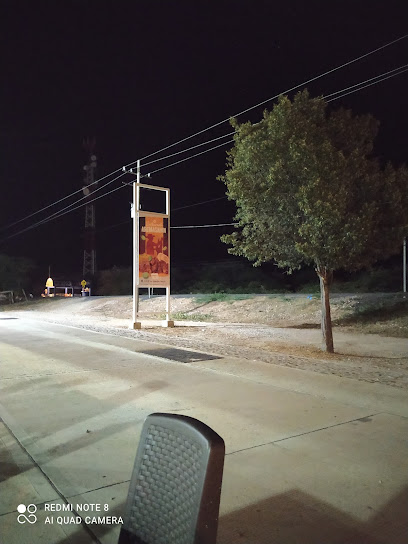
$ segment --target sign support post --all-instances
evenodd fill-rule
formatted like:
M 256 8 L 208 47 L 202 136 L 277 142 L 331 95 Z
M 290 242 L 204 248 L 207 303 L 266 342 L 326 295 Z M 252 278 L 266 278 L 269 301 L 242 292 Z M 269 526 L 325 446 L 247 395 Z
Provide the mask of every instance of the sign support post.
M 407 239 L 408 238 L 404 237 L 403 244 L 403 288 L 404 298 L 407 291 L 407 249 L 406 251 L 407 243 Z
M 141 286 L 149 289 L 155 287 L 166 288 L 166 319 L 162 322 L 162 326 L 174 327 L 174 321 L 170 320 L 170 189 L 162 187 L 140 184 L 140 159 L 137 164 L 136 180 L 133 184 L 133 318 L 132 329 L 141 329 L 141 323 L 138 319 L 139 305 L 139 291 Z M 140 211 L 140 188 L 162 191 L 166 192 L 166 213 L 144 211 Z
M 174 327 L 174 321 L 170 321 L 170 281 L 167 287 L 166 285 L 166 324 L 162 325 L 169 327 Z M 168 218 L 167 229 L 168 227 L 168 254 L 170 257 L 170 190 L 166 190 L 166 214 Z M 170 272 L 170 261 L 169 263 L 169 274 Z
M 141 329 L 141 323 L 137 321 L 139 305 L 139 253 L 138 249 L 139 223 L 140 195 L 140 159 L 137 162 L 137 173 L 136 182 L 133 183 L 133 329 Z

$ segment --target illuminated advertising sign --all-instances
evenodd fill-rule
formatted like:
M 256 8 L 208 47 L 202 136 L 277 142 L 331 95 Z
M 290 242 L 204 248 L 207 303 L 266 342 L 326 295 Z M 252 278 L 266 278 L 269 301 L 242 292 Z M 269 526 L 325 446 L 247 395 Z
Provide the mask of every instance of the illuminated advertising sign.
M 169 262 L 169 239 L 168 218 L 157 215 L 139 214 L 139 230 L 138 235 L 139 249 L 139 287 L 170 287 Z

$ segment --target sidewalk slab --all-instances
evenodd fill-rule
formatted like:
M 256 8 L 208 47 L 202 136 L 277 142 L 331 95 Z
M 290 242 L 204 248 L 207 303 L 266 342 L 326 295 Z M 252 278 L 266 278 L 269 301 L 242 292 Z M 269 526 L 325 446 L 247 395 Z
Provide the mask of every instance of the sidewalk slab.
M 250 361 L 229 357 L 216 361 L 202 361 L 194 363 L 195 367 L 210 369 L 216 372 L 236 376 L 260 383 L 268 383 L 278 388 L 311 395 L 317 398 L 328 399 L 349 405 L 364 408 L 369 412 L 386 412 L 408 417 L 408 391 L 378 383 L 372 383 L 326 374 L 322 374 L 307 370 L 282 366 L 255 360 Z
M 38 504 L 45 501 L 59 499 L 59 495 L 38 467 L 20 445 L 0 419 L 0 462 L 1 466 L 0 481 L 0 516 L 8 513 L 15 512 L 17 507 L 20 503 L 27 504 Z
M 226 460 L 226 469 L 222 488 L 219 544 L 228 544 L 241 541 L 268 544 L 272 542 L 314 544 L 327 541 L 332 544 L 373 543 L 406 544 L 408 535 L 408 487 L 407 483 L 408 457 L 401 457 L 400 452 L 406 450 L 406 437 L 408 433 L 408 421 L 398 416 L 379 415 L 366 422 L 352 423 L 230 455 Z M 383 442 L 379 453 L 376 447 L 379 440 Z
M 218 544 L 321 544 L 401 544 L 406 542 L 408 466 L 408 397 L 406 392 L 394 388 L 258 362 L 229 358 L 185 364 L 142 354 L 143 344 L 134 339 L 70 329 L 68 335 L 61 326 L 47 325 L 46 332 L 20 321 L 14 337 L 7 334 L 2 342 L 1 397 L 0 413 L 13 435 L 3 428 L 0 436 L 6 449 L 17 447 L 9 437 L 14 435 L 20 444 L 12 458 L 22 455 L 21 471 L 6 483 L 9 496 L 0 516 L 0 532 L 23 544 L 87 544 L 93 540 L 81 525 L 54 526 L 45 537 L 40 531 L 45 525 L 39 524 L 29 541 L 22 527 L 15 528 L 20 489 L 28 486 L 24 478 L 32 470 L 41 493 L 26 496 L 39 508 L 39 516 L 43 516 L 45 501 L 68 501 L 72 504 L 108 504 L 109 515 L 120 515 L 123 509 L 143 421 L 149 413 L 160 411 L 190 415 L 204 421 L 224 438 L 227 451 L 221 501 L 221 514 Z M 116 544 L 119 526 L 94 525 L 89 528 L 103 544 Z M 41 475 L 50 483 L 54 495 L 49 494 Z
M 39 504 L 35 513 L 36 521 L 32 524 L 28 522 L 20 523 L 17 520 L 18 512 L 16 512 L 0 516 L 0 535 L 8 540 L 1 540 L 1 543 L 8 544 L 96 544 L 96 540 L 85 528 L 81 523 L 77 524 L 58 523 L 57 516 L 51 516 L 44 509 L 44 504 Z M 64 504 L 62 500 L 52 502 L 59 504 Z M 55 520 L 51 525 L 50 521 L 51 519 Z M 20 518 L 23 522 L 25 518 Z
M 129 481 L 126 482 L 107 486 L 87 493 L 82 495 L 78 495 L 68 498 L 68 502 L 74 506 L 80 504 L 84 505 L 91 504 L 101 505 L 101 509 L 108 515 L 114 517 L 123 516 L 127 496 L 129 489 Z M 102 524 L 96 524 L 92 526 L 92 531 L 102 544 L 117 544 L 119 536 L 120 528 L 119 524 L 106 525 Z M 84 513 L 80 514 L 84 517 Z
M 0 420 L 0 463 L 1 467 L 0 478 L 0 542 L 6 544 L 91 544 L 95 541 L 82 525 L 72 526 L 55 523 L 51 524 L 46 523 L 47 514 L 44 510 L 44 503 L 53 503 L 64 504 L 49 480 L 20 445 L 4 424 Z M 20 518 L 20 512 L 16 510 L 20 504 L 30 508 Z M 30 513 L 33 512 L 33 518 Z

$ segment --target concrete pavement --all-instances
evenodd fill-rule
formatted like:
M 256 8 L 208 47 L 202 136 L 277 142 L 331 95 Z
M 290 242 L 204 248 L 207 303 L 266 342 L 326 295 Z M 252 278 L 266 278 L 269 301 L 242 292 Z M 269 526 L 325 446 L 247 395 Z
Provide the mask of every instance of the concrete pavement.
M 0 487 L 0 542 L 7 544 L 44 543 L 61 544 L 116 543 L 120 526 L 111 519 L 121 517 L 140 432 L 145 416 L 156 411 L 181 413 L 195 417 L 210 425 L 226 442 L 226 454 L 218 538 L 218 544 L 270 544 L 406 543 L 408 536 L 408 393 L 394 388 L 258 362 L 225 357 L 186 363 L 152 356 L 163 348 L 148 342 L 21 319 L 6 319 L 3 312 L 0 323 L 0 437 L 2 465 Z M 18 505 L 36 505 L 36 523 L 27 511 L 19 518 Z M 73 505 L 73 512 L 57 510 L 65 505 Z M 92 522 L 102 516 L 105 523 Z

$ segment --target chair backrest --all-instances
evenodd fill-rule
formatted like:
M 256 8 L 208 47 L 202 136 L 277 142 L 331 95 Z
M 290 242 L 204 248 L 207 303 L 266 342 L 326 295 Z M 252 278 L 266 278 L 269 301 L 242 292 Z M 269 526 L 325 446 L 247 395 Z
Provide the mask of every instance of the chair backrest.
M 172 414 L 155 413 L 148 416 L 143 426 L 132 475 L 125 509 L 124 520 L 119 539 L 119 544 L 215 544 L 218 524 L 219 507 L 225 451 L 224 441 L 216 432 L 202 422 L 187 416 Z

